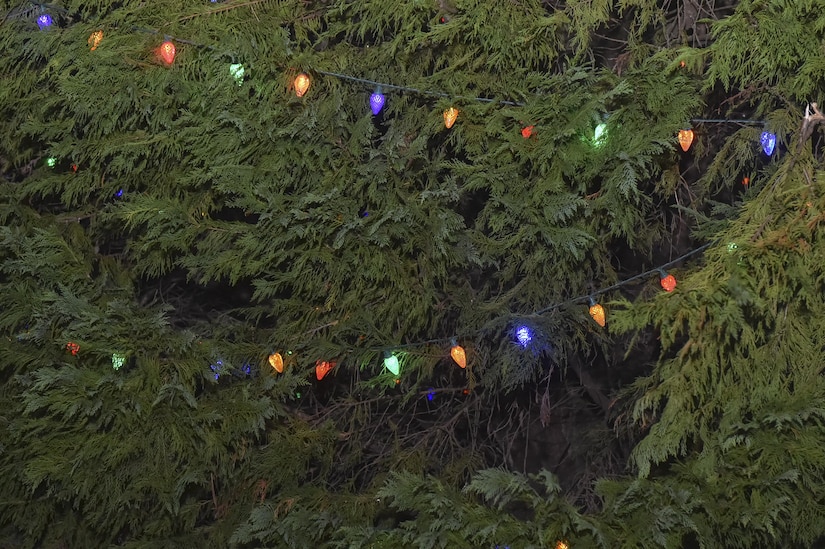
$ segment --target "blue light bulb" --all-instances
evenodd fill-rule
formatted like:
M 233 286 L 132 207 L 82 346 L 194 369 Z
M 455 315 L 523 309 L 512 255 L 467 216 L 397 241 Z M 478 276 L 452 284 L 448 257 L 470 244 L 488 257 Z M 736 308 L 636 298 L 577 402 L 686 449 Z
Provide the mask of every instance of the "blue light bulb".
M 515 332 L 518 342 L 522 347 L 526 348 L 532 340 L 532 334 L 530 329 L 526 326 L 522 325 L 517 328 Z
M 435 396 L 435 390 L 432 388 L 430 388 L 427 393 L 427 400 L 429 401 L 433 401 Z
M 373 115 L 377 115 L 382 109 L 385 103 L 385 97 L 378 89 L 369 98 L 370 107 Z
M 760 137 L 760 141 L 762 148 L 764 152 L 767 156 L 771 156 L 775 148 L 776 144 L 776 135 L 770 132 L 764 131 Z
M 45 13 L 40 15 L 37 19 L 37 23 L 40 29 L 42 30 L 52 25 L 53 21 L 52 17 L 48 14 Z

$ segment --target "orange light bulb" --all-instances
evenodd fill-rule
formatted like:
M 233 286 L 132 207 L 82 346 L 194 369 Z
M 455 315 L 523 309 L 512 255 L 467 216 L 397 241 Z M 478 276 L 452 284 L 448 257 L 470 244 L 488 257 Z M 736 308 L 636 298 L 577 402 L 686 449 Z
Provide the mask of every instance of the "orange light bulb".
M 668 292 L 672 292 L 675 288 L 677 284 L 677 282 L 674 276 L 670 274 L 666 274 L 663 270 L 660 274 L 661 278 L 660 283 L 663 289 Z
M 297 97 L 302 97 L 307 91 L 310 85 L 310 80 L 309 76 L 305 73 L 301 73 L 294 79 L 294 87 Z
M 450 354 L 452 358 L 462 369 L 466 369 L 466 354 L 464 348 L 454 342 L 451 348 Z
M 268 357 L 269 364 L 274 368 L 277 373 L 283 373 L 284 369 L 284 363 L 283 358 L 281 354 L 276 352 L 272 354 Z
M 683 151 L 686 152 L 689 150 L 694 139 L 694 133 L 692 129 L 683 129 L 678 132 L 677 137 L 679 143 Z
M 444 121 L 446 128 L 450 129 L 454 124 L 456 120 L 459 113 L 458 109 L 454 107 L 450 107 L 444 111 L 443 115 Z
M 90 51 L 95 51 L 103 38 L 103 30 L 99 30 L 92 33 L 89 37 L 87 42 L 90 47 Z
M 323 379 L 335 366 L 335 362 L 324 361 L 318 360 L 316 363 L 316 377 L 319 381 Z
M 605 310 L 600 304 L 593 302 L 589 308 L 589 313 L 595 322 L 602 327 L 606 326 L 606 321 Z
M 533 132 L 535 126 L 533 125 L 532 125 L 524 127 L 521 131 L 521 135 L 526 139 L 530 138 L 532 136 Z
M 176 50 L 175 46 L 172 42 L 167 40 L 168 41 L 163 42 L 159 48 L 158 53 L 160 57 L 167 65 L 171 65 L 174 61 L 176 54 Z

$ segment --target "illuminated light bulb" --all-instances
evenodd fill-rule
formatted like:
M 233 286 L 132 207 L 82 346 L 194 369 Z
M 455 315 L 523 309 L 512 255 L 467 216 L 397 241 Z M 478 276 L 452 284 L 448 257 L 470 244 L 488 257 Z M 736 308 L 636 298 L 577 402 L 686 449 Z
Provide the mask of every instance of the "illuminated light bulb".
M 694 138 L 694 133 L 692 129 L 683 129 L 678 132 L 677 137 L 679 143 L 683 151 L 687 152 L 691 146 Z
M 427 393 L 426 396 L 428 401 L 433 401 L 436 393 L 435 389 L 431 388 L 429 388 Z
M 606 140 L 606 134 L 607 126 L 605 123 L 601 123 L 596 126 L 594 132 L 594 136 L 593 143 L 597 148 L 603 146 Z
M 748 186 L 750 182 L 750 178 L 746 176 L 744 176 L 742 181 L 742 185 L 747 187 Z
M 323 379 L 335 366 L 335 362 L 324 361 L 318 360 L 316 363 L 316 377 L 319 381 Z
M 685 61 L 680 61 L 680 67 L 683 68 L 687 65 L 686 64 Z
M 303 97 L 310 85 L 310 80 L 309 76 L 305 73 L 301 73 L 294 79 L 294 83 L 293 83 L 295 91 L 297 97 Z
M 674 276 L 666 273 L 665 271 L 660 269 L 660 283 L 663 289 L 668 292 L 672 292 L 675 288 L 677 284 L 677 282 Z
M 118 370 L 124 366 L 126 359 L 126 355 L 119 353 L 113 353 L 111 360 L 112 362 L 112 366 L 114 370 Z
M 521 134 L 524 139 L 528 139 L 529 138 L 533 135 L 533 131 L 535 127 L 534 125 L 530 125 L 530 126 L 525 127 L 521 130 Z
M 555 549 L 569 549 L 569 545 L 566 540 L 558 540 L 555 545 Z
M 236 81 L 239 86 L 243 84 L 244 77 L 245 73 L 245 69 L 243 65 L 239 63 L 230 64 L 229 69 L 230 74 Z
M 605 312 L 604 308 L 599 304 L 591 297 L 590 300 L 589 314 L 590 314 L 594 321 L 602 327 L 605 327 L 606 323 L 606 319 Z
M 530 343 L 532 339 L 532 334 L 530 328 L 524 325 L 520 325 L 515 331 L 516 338 L 518 342 L 522 347 L 526 348 Z
M 389 352 L 385 352 L 384 365 L 386 369 L 396 376 L 400 375 L 400 365 L 398 359 L 395 355 L 390 354 Z
M 459 113 L 459 110 L 454 107 L 450 107 L 443 112 L 444 121 L 446 128 L 450 129 L 454 124 L 456 120 Z
M 767 156 L 771 156 L 774 151 L 776 144 L 776 135 L 770 132 L 764 131 L 760 137 L 760 142 L 763 151 Z
M 90 51 L 95 51 L 102 40 L 104 35 L 102 30 L 99 30 L 92 33 L 91 34 L 88 39 L 87 42 L 90 47 Z
M 283 373 L 284 369 L 284 363 L 282 355 L 277 352 L 269 355 L 268 360 L 269 364 L 274 368 L 277 373 Z
M 736 242 L 729 242 L 727 245 L 727 249 L 728 253 L 734 253 L 738 250 L 738 246 Z
M 214 363 L 210 365 L 210 370 L 213 372 L 215 380 L 218 380 L 222 372 L 223 368 L 223 360 L 219 359 L 214 362 Z
M 176 47 L 171 41 L 167 40 L 168 41 L 163 42 L 158 49 L 158 55 L 167 65 L 171 65 L 174 61 L 176 54 Z
M 80 345 L 74 342 L 69 342 L 66 344 L 66 348 L 74 357 L 78 354 L 80 349 Z
M 46 161 L 47 166 L 53 168 L 55 167 L 57 162 L 57 158 L 55 157 L 48 157 Z
M 45 13 L 38 16 L 36 21 L 38 26 L 41 31 L 49 27 L 53 24 L 53 19 L 49 14 Z
M 466 354 L 464 348 L 457 344 L 458 343 L 453 339 L 450 354 L 452 358 L 462 369 L 466 369 Z
M 116 192 L 114 196 L 117 198 L 119 198 L 123 196 L 124 190 L 121 188 Z
M 384 96 L 379 89 L 370 95 L 369 101 L 371 110 L 373 115 L 378 115 L 384 106 L 386 100 Z

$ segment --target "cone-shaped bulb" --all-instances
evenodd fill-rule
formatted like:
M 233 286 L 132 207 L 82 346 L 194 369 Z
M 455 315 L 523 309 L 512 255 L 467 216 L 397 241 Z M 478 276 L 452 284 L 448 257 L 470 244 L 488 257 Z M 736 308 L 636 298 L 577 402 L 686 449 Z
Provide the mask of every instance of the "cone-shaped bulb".
M 767 156 L 771 156 L 774 151 L 776 144 L 776 135 L 770 132 L 764 131 L 760 137 L 760 143 L 762 147 L 763 151 Z
M 385 97 L 378 89 L 370 96 L 369 100 L 371 111 L 373 115 L 378 115 L 382 109 L 385 103 Z
M 91 34 L 88 39 L 87 42 L 90 48 L 90 52 L 96 50 L 103 38 L 103 30 L 99 30 L 92 33 Z
M 450 129 L 454 124 L 456 120 L 459 113 L 458 109 L 454 107 L 450 107 L 444 111 L 443 115 L 444 121 L 446 128 Z
M 176 54 L 176 47 L 172 42 L 167 40 L 160 45 L 158 53 L 160 57 L 167 65 L 171 65 L 174 61 Z
M 398 376 L 400 373 L 400 366 L 397 356 L 387 353 L 386 352 L 384 360 L 384 366 L 394 375 Z
M 310 85 L 310 80 L 309 76 L 305 73 L 300 73 L 294 80 L 294 86 L 295 92 L 298 97 L 302 97 L 306 92 Z
M 668 274 L 664 271 L 660 271 L 660 283 L 663 289 L 668 292 L 672 292 L 675 288 L 677 284 L 677 282 L 674 276 L 670 274 Z
M 464 348 L 454 342 L 451 348 L 450 354 L 452 358 L 462 369 L 466 368 L 466 354 Z
M 323 379 L 335 365 L 335 362 L 324 361 L 318 360 L 316 363 L 316 377 L 319 381 Z
M 678 132 L 677 137 L 679 143 L 683 151 L 686 152 L 689 150 L 694 139 L 694 133 L 692 129 L 683 129 Z
M 284 369 L 284 363 L 282 355 L 277 352 L 269 355 L 268 360 L 269 364 L 274 368 L 277 373 L 283 373 Z
M 592 300 L 589 309 L 589 313 L 595 322 L 603 328 L 606 324 L 606 320 L 605 311 L 603 307 L 599 304 Z

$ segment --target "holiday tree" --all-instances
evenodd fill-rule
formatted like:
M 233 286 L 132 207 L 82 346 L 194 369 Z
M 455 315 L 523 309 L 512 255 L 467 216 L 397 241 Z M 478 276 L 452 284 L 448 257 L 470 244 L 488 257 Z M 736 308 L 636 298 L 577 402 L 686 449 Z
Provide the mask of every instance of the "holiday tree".
M 94 2 L 81 0 L 56 3 L 2 2 L 0 29 L 0 193 L 0 287 L 0 547 L 601 547 L 813 547 L 825 537 L 825 387 L 823 376 L 825 255 L 821 94 L 825 89 L 825 12 L 812 2 L 760 1 L 346 1 Z

